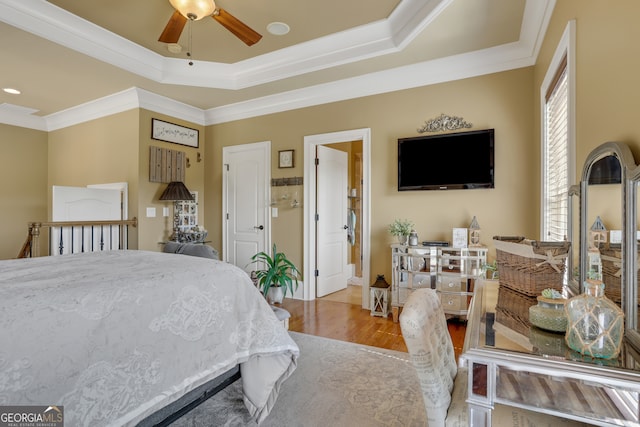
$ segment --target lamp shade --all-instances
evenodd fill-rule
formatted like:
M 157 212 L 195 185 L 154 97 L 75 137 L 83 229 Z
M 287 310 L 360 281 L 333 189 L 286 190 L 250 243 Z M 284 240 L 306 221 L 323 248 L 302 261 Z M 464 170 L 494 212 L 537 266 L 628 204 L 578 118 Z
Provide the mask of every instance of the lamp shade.
M 177 201 L 181 201 L 186 200 L 190 201 L 194 200 L 192 195 L 183 182 L 176 181 L 169 183 L 167 187 L 162 194 L 158 200 Z
M 216 7 L 213 0 L 169 0 L 172 6 L 182 14 L 186 18 L 194 20 L 199 20 L 207 16 L 212 15 Z

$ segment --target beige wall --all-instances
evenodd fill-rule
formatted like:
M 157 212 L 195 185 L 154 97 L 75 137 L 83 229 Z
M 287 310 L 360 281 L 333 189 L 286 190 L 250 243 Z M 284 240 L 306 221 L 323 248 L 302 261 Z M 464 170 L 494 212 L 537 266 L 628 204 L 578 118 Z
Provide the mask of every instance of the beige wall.
M 272 155 L 275 160 L 278 150 L 294 148 L 296 152 L 296 168 L 287 170 L 287 176 L 302 176 L 303 136 L 344 130 L 370 127 L 372 131 L 371 188 L 372 202 L 371 235 L 371 277 L 380 274 L 391 275 L 389 244 L 394 241 L 386 230 L 388 224 L 396 217 L 407 217 L 415 222 L 420 239 L 451 239 L 451 228 L 466 227 L 475 214 L 482 228 L 483 243 L 491 244 L 491 236 L 519 234 L 534 236 L 536 231 L 535 216 L 537 197 L 531 177 L 538 165 L 530 161 L 537 153 L 537 145 L 533 139 L 533 69 L 527 68 L 477 78 L 352 100 L 207 127 L 207 151 L 211 159 L 220 159 L 223 146 L 268 140 L 272 141 Z M 397 188 L 397 138 L 417 135 L 416 129 L 428 119 L 436 117 L 443 112 L 463 117 L 474 124 L 474 129 L 496 128 L 496 189 L 485 190 L 418 191 L 398 193 Z M 290 215 L 273 218 L 273 241 L 288 254 L 297 265 L 302 266 L 303 236 L 303 210 L 291 210 Z M 215 194 L 221 187 L 221 164 L 219 160 L 207 164 L 208 176 L 206 184 L 213 197 L 208 200 L 212 207 L 221 205 L 220 194 Z M 221 211 L 206 208 L 205 223 L 212 232 L 213 245 L 221 245 Z M 425 159 L 425 168 L 431 161 L 448 162 L 455 168 L 455 152 L 449 159 Z M 274 160 L 272 167 L 274 178 L 283 175 L 283 169 L 278 170 Z
M 120 182 L 127 182 L 129 195 L 128 206 L 130 218 L 138 216 L 138 208 L 136 200 L 138 199 L 138 110 L 127 111 L 54 131 L 49 133 L 48 181 L 47 186 L 48 196 L 49 218 L 51 218 L 51 189 L 53 185 L 82 187 L 87 185 Z M 130 247 L 137 248 L 137 234 L 134 230 L 130 235 Z M 145 226 L 140 224 L 140 230 Z
M 197 153 L 201 152 L 201 158 L 206 158 L 203 143 L 204 128 L 195 124 L 146 110 L 140 110 L 139 129 L 137 136 L 139 143 L 139 162 L 137 166 L 139 170 L 139 196 L 137 200 L 138 213 L 140 211 L 139 249 L 157 251 L 162 249 L 160 242 L 166 241 L 172 232 L 173 224 L 173 202 L 163 202 L 158 199 L 168 184 L 149 182 L 149 147 L 152 146 L 185 152 L 190 164 L 185 173 L 185 184 L 189 191 L 198 191 L 199 207 L 199 224 L 203 224 L 203 215 L 202 211 L 207 197 L 204 187 L 204 179 L 205 161 L 197 162 Z M 198 148 L 151 139 L 151 128 L 152 118 L 159 119 L 198 130 L 200 135 L 200 143 Z M 156 218 L 146 218 L 146 207 L 152 207 L 156 209 Z M 163 217 L 163 207 L 169 207 L 169 217 Z
M 629 145 L 637 162 L 640 161 L 640 92 L 637 71 L 640 67 L 637 42 L 640 37 L 640 28 L 636 22 L 640 12 L 640 2 L 629 0 L 612 2 L 573 0 L 558 0 L 534 70 L 535 106 L 535 140 L 540 141 L 540 101 L 539 88 L 561 37 L 569 21 L 576 20 L 576 182 L 580 177 L 585 158 L 596 146 L 609 141 L 619 141 Z M 590 205 L 587 222 L 591 224 L 599 214 L 609 229 L 620 228 L 620 192 L 615 186 L 599 186 L 590 189 Z M 539 169 L 535 168 L 535 182 L 539 185 L 540 178 Z M 539 150 L 536 154 L 536 161 L 540 163 Z M 537 184 L 536 192 L 540 191 Z
M 4 161 L 0 171 L 0 181 L 2 185 L 0 192 L 0 259 L 8 259 L 16 257 L 27 237 L 29 221 L 47 221 L 47 132 L 0 124 L 0 158 Z
M 592 0 L 558 0 L 534 70 L 534 84 L 537 91 L 540 86 L 561 36 L 569 20 L 576 20 L 576 65 L 577 81 L 576 134 L 577 148 L 576 163 L 578 180 L 586 155 L 597 146 L 608 141 L 617 141 L 626 143 L 630 146 L 636 160 L 640 159 L 640 96 L 640 87 L 637 70 L 640 66 L 637 43 L 640 38 L 640 27 L 636 22 L 640 12 L 640 2 L 633 0 L 620 0 L 612 3 Z M 536 92 L 535 124 L 536 140 L 540 139 L 540 123 L 539 94 Z
M 171 224 L 169 218 L 144 219 L 142 214 L 147 206 L 156 206 L 160 216 L 163 204 L 156 202 L 163 185 L 148 183 L 148 145 L 159 143 L 150 139 L 151 116 L 202 130 L 200 149 L 184 147 L 191 157 L 200 150 L 204 160 L 199 165 L 191 159 L 192 166 L 187 172 L 187 186 L 200 192 L 201 220 L 209 230 L 213 246 L 221 249 L 221 230 L 222 146 L 272 140 L 272 177 L 302 176 L 303 137 L 307 135 L 368 127 L 372 128 L 372 259 L 371 278 L 380 273 L 390 275 L 387 224 L 397 217 L 407 217 L 415 222 L 420 239 L 450 239 L 451 227 L 466 227 L 474 214 L 482 227 L 482 242 L 490 244 L 492 235 L 519 234 L 534 237 L 539 235 L 540 151 L 540 113 L 539 88 L 551 58 L 568 20 L 575 19 L 577 24 L 577 174 L 588 152 L 602 142 L 615 140 L 628 143 L 636 157 L 640 159 L 640 85 L 637 80 L 640 58 L 636 53 L 640 30 L 635 21 L 640 14 L 640 3 L 634 0 L 607 2 L 592 0 L 558 0 L 536 64 L 529 68 L 248 119 L 204 128 L 143 110 L 133 110 L 50 133 L 0 125 L 0 155 L 11 160 L 4 173 L 14 177 L 29 169 L 29 183 L 19 183 L 20 192 L 2 189 L 3 206 L 15 206 L 2 224 L 28 221 L 30 216 L 44 216 L 48 199 L 42 200 L 50 185 L 83 185 L 94 182 L 130 181 L 130 209 L 141 219 L 140 248 L 157 250 Z M 473 123 L 475 129 L 496 128 L 496 188 L 491 190 L 423 191 L 397 193 L 396 187 L 396 138 L 417 136 L 415 129 L 425 121 L 442 113 L 460 116 Z M 298 265 L 302 265 L 302 209 L 289 209 L 273 220 L 273 239 Z M 295 148 L 295 169 L 277 169 L 277 151 Z M 2 242 L 0 255 L 11 258 L 22 243 Z M 456 163 L 453 154 L 450 159 L 437 159 L 433 161 Z M 3 236 L 11 231 L 3 225 Z M 16 146 L 14 141 L 31 143 Z M 168 143 L 170 148 L 183 147 Z
M 0 124 L 0 156 L 9 160 L 2 173 L 5 182 L 16 182 L 1 191 L 4 206 L 13 206 L 13 209 L 4 209 L 0 229 L 4 238 L 0 248 L 0 259 L 15 258 L 27 235 L 27 223 L 31 221 L 45 221 L 51 218 L 51 189 L 53 185 L 70 186 L 85 186 L 89 184 L 127 182 L 129 194 L 129 218 L 138 217 L 139 226 L 130 235 L 130 247 L 155 251 L 161 250 L 161 242 L 166 240 L 172 229 L 172 217 L 162 217 L 162 208 L 168 206 L 172 215 L 173 205 L 157 200 L 167 184 L 149 183 L 149 147 L 153 145 L 186 152 L 191 164 L 186 173 L 186 186 L 193 191 L 198 191 L 201 207 L 206 199 L 204 188 L 204 161 L 197 162 L 197 152 L 204 158 L 204 127 L 145 110 L 134 109 L 47 133 Z M 200 146 L 196 148 L 151 139 L 151 117 L 198 129 L 201 136 Z M 157 216 L 153 218 L 146 218 L 146 207 L 155 207 Z M 199 211 L 199 224 L 203 223 L 203 212 Z
M 191 123 L 141 109 L 134 109 L 49 133 L 49 168 L 48 189 L 53 185 L 84 186 L 97 183 L 127 182 L 129 187 L 129 218 L 138 217 L 138 228 L 130 236 L 130 247 L 144 250 L 159 251 L 162 247 L 160 243 L 168 238 L 172 228 L 173 203 L 160 202 L 158 199 L 167 184 L 149 182 L 149 149 L 152 145 L 186 152 L 191 165 L 186 171 L 186 186 L 193 191 L 198 191 L 200 200 L 205 200 L 203 179 L 204 173 L 204 163 L 196 161 L 198 151 L 204 153 L 203 147 L 195 148 L 151 139 L 151 121 L 152 117 L 197 129 L 202 133 L 204 129 Z M 146 207 L 156 208 L 156 217 L 146 217 Z M 164 217 L 162 207 L 169 207 L 170 217 Z

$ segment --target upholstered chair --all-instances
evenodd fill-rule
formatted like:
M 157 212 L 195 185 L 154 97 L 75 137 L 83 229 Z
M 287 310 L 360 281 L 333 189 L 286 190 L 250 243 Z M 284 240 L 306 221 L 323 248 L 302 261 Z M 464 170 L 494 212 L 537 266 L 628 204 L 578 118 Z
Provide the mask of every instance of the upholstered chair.
M 413 291 L 405 303 L 400 318 L 401 330 L 421 386 L 429 427 L 444 426 L 457 373 L 457 368 L 453 345 L 448 331 L 446 318 L 437 293 L 431 289 L 420 289 Z
M 458 370 L 452 342 L 448 330 L 446 318 L 437 293 L 431 289 L 417 289 L 410 294 L 405 303 L 399 319 L 403 337 L 406 344 L 421 387 L 427 416 L 427 427 L 448 427 L 469 426 L 468 407 L 466 403 L 467 387 L 468 382 L 466 369 Z M 492 415 L 493 426 L 521 425 L 553 426 L 582 426 L 586 424 L 509 406 L 495 405 Z

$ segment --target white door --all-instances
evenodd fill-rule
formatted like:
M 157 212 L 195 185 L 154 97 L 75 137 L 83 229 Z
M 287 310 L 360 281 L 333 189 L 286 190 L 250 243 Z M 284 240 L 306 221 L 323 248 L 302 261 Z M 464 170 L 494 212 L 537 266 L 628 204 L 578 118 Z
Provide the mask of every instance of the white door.
M 257 268 L 251 264 L 251 257 L 255 254 L 262 251 L 269 252 L 270 236 L 270 218 L 269 214 L 270 188 L 270 141 L 223 148 L 223 259 L 228 262 L 244 269 L 248 272 Z
M 123 193 L 121 189 L 92 188 L 80 187 L 52 186 L 52 221 L 87 221 L 118 220 L 123 219 L 122 207 L 123 203 Z M 114 249 L 118 249 L 120 244 L 119 227 L 115 226 L 106 229 L 99 227 L 66 228 L 60 229 L 52 227 L 51 236 L 52 248 L 51 255 Z
M 348 157 L 347 153 L 320 145 L 317 149 L 317 219 L 316 223 L 317 235 L 317 283 L 316 296 L 321 297 L 337 291 L 347 287 L 347 228 Z

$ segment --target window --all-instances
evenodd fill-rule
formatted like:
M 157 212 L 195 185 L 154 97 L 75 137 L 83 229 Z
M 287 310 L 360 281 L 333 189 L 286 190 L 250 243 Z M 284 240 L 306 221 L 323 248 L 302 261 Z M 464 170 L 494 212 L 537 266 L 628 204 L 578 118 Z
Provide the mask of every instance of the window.
M 545 156 L 544 160 L 545 168 L 544 192 L 545 196 L 544 239 L 551 241 L 560 241 L 566 239 L 568 224 L 568 201 L 567 194 L 569 185 L 568 176 L 567 106 L 567 83 L 566 60 L 558 71 L 558 76 L 546 97 L 545 108 L 545 121 L 544 150 Z
M 573 164 L 573 141 L 572 82 L 573 70 L 571 66 L 570 35 L 574 25 L 570 23 L 552 61 L 541 89 L 542 115 L 542 239 L 548 241 L 562 241 L 567 239 L 569 233 L 568 228 L 568 191 L 571 184 L 575 179 L 575 174 Z

